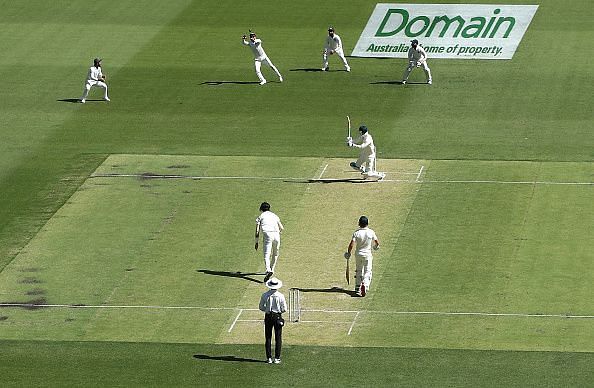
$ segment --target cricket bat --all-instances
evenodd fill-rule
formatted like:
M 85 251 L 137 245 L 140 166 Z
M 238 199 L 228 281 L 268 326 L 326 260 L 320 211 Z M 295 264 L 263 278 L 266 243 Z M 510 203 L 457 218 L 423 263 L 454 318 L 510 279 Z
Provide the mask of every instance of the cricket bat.
M 348 133 L 347 135 L 350 139 L 351 135 L 351 121 L 349 116 L 347 114 L 346 118 L 347 116 L 347 129 Z
M 346 269 L 345 274 L 346 280 L 348 285 L 350 285 L 350 271 L 349 264 L 350 260 L 346 260 Z

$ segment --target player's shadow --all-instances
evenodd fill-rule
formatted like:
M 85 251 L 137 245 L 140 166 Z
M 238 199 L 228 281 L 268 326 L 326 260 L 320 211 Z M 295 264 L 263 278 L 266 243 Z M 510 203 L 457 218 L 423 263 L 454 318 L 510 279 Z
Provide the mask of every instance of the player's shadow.
M 341 293 L 354 297 L 358 296 L 358 294 L 353 290 L 349 290 L 339 287 L 332 287 L 330 288 L 298 288 L 299 291 L 305 293 L 309 292 L 330 293 Z
M 77 98 L 68 98 L 64 99 L 59 99 L 56 101 L 60 102 L 75 103 L 79 103 L 80 100 Z M 86 102 L 105 101 L 102 99 L 87 99 Z
M 376 183 L 378 180 L 368 180 L 360 178 L 320 178 L 318 179 L 291 180 L 285 180 L 282 182 L 289 183 L 307 184 L 314 183 L 326 184 L 339 183 L 350 183 L 359 184 Z
M 216 86 L 226 84 L 246 85 L 250 85 L 259 84 L 259 82 L 257 81 L 206 81 L 199 84 L 201 85 L 205 85 Z
M 202 354 L 193 354 L 193 358 L 201 360 L 214 360 L 218 361 L 237 362 L 242 362 L 263 363 L 267 362 L 264 360 L 255 359 L 239 357 L 231 355 L 219 356 L 213 356 Z
M 381 84 L 398 85 L 404 85 L 402 81 L 378 81 L 374 82 L 370 82 L 370 84 L 375 85 Z M 409 81 L 405 84 L 408 85 L 427 85 L 427 82 L 413 82 Z
M 196 271 L 199 272 L 210 275 L 219 276 L 238 278 L 261 284 L 265 282 L 254 278 L 251 276 L 258 275 L 266 275 L 263 273 L 244 273 L 240 271 L 230 272 L 232 271 L 217 271 L 205 269 L 200 269 Z
M 296 69 L 291 69 L 288 71 L 295 72 L 320 72 L 324 71 L 320 68 L 294 68 Z

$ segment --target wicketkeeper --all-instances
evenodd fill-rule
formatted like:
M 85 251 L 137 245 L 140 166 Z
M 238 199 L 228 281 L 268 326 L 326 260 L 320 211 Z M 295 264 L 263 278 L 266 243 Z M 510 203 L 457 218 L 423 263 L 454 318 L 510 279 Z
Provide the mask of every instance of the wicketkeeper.
M 427 56 L 426 51 L 422 48 L 417 39 L 413 39 L 411 42 L 411 46 L 408 51 L 408 59 L 409 63 L 403 75 L 402 84 L 406 84 L 408 80 L 410 74 L 414 68 L 423 67 L 423 69 L 427 78 L 427 84 L 432 85 L 432 79 L 431 72 L 427 64 Z
M 364 297 L 369 290 L 372 278 L 372 264 L 373 260 L 372 249 L 372 245 L 375 250 L 379 250 L 379 241 L 374 231 L 368 227 L 368 218 L 365 216 L 361 216 L 358 223 L 359 227 L 353 234 L 347 250 L 344 254 L 345 259 L 350 260 L 352 253 L 353 247 L 355 247 L 355 258 L 356 262 L 355 281 L 355 292 L 360 296 Z
M 375 177 L 381 179 L 385 178 L 385 173 L 376 171 L 376 148 L 374 144 L 373 139 L 366 126 L 364 125 L 359 126 L 360 137 L 354 141 L 350 136 L 346 138 L 348 147 L 360 148 L 360 152 L 358 160 L 350 163 L 350 166 L 356 170 L 361 171 L 365 178 L 370 177 Z

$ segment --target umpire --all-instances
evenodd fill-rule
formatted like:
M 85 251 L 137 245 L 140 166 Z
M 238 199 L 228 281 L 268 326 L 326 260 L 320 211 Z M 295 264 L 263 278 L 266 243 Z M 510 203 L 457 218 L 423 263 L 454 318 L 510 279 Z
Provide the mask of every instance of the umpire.
M 285 296 L 279 290 L 282 286 L 282 281 L 273 276 L 265 283 L 269 290 L 262 294 L 259 305 L 259 309 L 265 313 L 265 317 L 264 321 L 265 327 L 265 344 L 267 363 L 271 364 L 273 363 L 277 364 L 281 363 L 282 331 L 284 324 L 284 320 L 281 314 L 287 311 Z M 273 361 L 272 357 L 272 351 L 271 346 L 272 334 L 273 328 L 275 335 L 275 357 Z

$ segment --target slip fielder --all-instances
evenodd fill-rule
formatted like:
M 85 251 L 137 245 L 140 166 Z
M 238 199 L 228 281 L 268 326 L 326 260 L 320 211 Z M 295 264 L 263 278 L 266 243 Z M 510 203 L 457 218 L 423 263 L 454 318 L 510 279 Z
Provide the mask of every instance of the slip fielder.
M 95 58 L 92 65 L 89 69 L 82 96 L 79 100 L 79 102 L 84 104 L 91 88 L 91 87 L 96 86 L 104 89 L 104 101 L 110 101 L 108 94 L 108 87 L 105 81 L 105 76 L 102 72 L 101 63 L 103 59 Z
M 331 55 L 336 54 L 342 61 L 346 71 L 350 73 L 350 67 L 348 64 L 343 51 L 342 41 L 339 35 L 335 33 L 334 28 L 330 26 L 328 30 L 328 35 L 326 38 L 325 45 L 323 51 L 323 62 L 322 71 L 328 71 L 329 69 L 328 56 Z
M 279 82 L 283 82 L 283 78 L 281 74 L 268 57 L 264 50 L 262 46 L 262 41 L 258 39 L 255 33 L 250 32 L 249 37 L 249 42 L 246 38 L 246 34 L 242 36 L 242 44 L 250 47 L 254 56 L 254 61 L 255 71 L 260 81 L 260 85 L 266 84 L 267 82 L 263 75 L 261 71 L 261 65 L 264 64 L 270 67 L 276 74 L 279 78 Z
M 409 63 L 403 75 L 402 83 L 403 85 L 407 83 L 409 75 L 415 67 L 422 67 L 424 71 L 427 78 L 427 84 L 432 85 L 432 79 L 431 72 L 427 64 L 427 56 L 426 51 L 422 48 L 417 39 L 413 39 L 411 42 L 411 46 L 408 51 L 408 59 Z
M 364 297 L 370 289 L 372 277 L 372 264 L 373 260 L 372 249 L 372 245 L 375 250 L 379 250 L 379 241 L 374 231 L 368 227 L 368 218 L 365 216 L 361 216 L 358 222 L 359 228 L 353 234 L 347 250 L 344 254 L 345 259 L 350 260 L 352 252 L 355 247 L 355 258 L 356 262 L 355 279 L 355 291 L 358 296 Z

